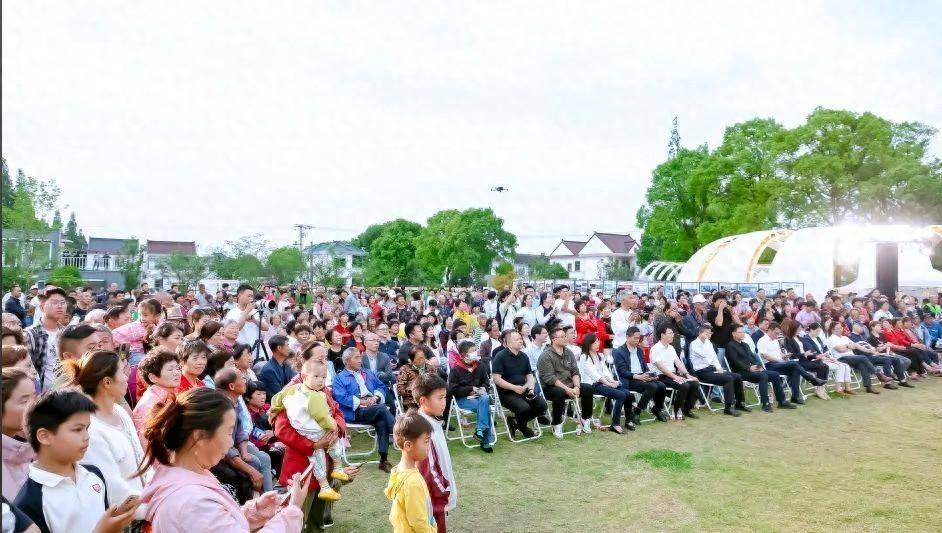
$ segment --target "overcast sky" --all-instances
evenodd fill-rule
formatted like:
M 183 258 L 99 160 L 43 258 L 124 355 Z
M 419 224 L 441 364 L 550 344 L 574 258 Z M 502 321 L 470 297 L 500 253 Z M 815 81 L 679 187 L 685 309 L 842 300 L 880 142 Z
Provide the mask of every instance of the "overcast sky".
M 816 105 L 874 112 L 893 120 L 915 120 L 942 127 L 942 4 L 935 2 L 698 2 L 531 2 L 124 2 L 5 0 L 2 4 L 2 149 L 12 169 L 58 180 L 66 212 L 74 210 L 87 236 L 195 240 L 202 250 L 239 236 L 262 231 L 276 245 L 297 239 L 291 224 L 308 223 L 317 227 L 306 240 L 350 239 L 371 223 L 402 217 L 422 222 L 439 209 L 490 205 L 519 238 L 521 252 L 549 252 L 560 237 L 586 237 L 594 231 L 635 231 L 635 216 L 654 167 L 665 158 L 671 120 L 678 115 L 683 145 L 718 144 L 727 125 L 759 116 L 796 126 Z M 510 192 L 489 192 L 499 184 Z M 932 152 L 942 154 L 938 138 Z

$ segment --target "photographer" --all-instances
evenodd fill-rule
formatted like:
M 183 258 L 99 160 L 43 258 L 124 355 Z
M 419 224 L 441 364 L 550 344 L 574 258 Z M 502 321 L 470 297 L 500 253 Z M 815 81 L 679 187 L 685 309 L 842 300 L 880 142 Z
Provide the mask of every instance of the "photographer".
M 259 326 L 262 332 L 268 330 L 269 325 L 260 311 L 254 304 L 255 298 L 255 291 L 251 286 L 244 284 L 238 287 L 236 295 L 236 306 L 226 314 L 225 319 L 232 320 L 238 324 L 239 330 L 237 342 L 251 346 L 259 339 Z M 264 344 L 260 344 L 254 356 L 259 357 L 268 358 Z M 263 305 L 268 302 L 261 300 Z

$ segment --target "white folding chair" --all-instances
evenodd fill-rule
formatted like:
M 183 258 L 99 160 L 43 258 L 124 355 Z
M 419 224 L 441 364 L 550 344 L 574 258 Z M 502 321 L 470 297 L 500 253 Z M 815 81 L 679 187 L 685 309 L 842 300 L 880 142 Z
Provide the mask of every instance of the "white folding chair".
M 753 407 L 761 405 L 761 396 L 758 383 L 754 383 L 743 379 L 742 383 L 745 389 L 751 390 L 754 394 L 756 399 L 756 403 L 746 403 L 746 407 Z M 724 353 L 724 355 L 718 357 L 720 361 L 727 371 L 730 371 L 730 367 Z
M 539 423 L 534 419 L 534 437 L 515 438 L 511 432 L 507 414 L 508 410 L 501 404 L 496 384 L 491 379 L 491 389 L 493 412 L 503 420 L 505 429 L 498 432 L 496 429 L 496 424 L 493 424 L 495 429 L 493 433 L 495 436 L 499 434 L 504 435 L 513 443 L 518 443 L 538 439 L 542 436 L 542 431 Z M 495 421 L 492 416 L 492 423 Z
M 460 408 L 456 400 L 452 397 L 450 403 L 449 413 L 446 418 L 445 431 L 446 439 L 450 441 L 459 440 L 466 447 L 472 449 L 480 446 L 480 443 L 473 437 L 477 424 L 477 417 L 476 412 Z M 497 432 L 494 420 L 496 413 L 492 397 L 490 408 L 491 412 L 490 438 L 489 443 L 492 447 L 497 441 Z M 469 420 L 469 425 L 473 424 L 474 428 L 469 431 L 462 422 L 464 420 Z M 458 436 L 449 436 L 449 431 L 453 428 L 458 431 Z
M 342 461 L 348 465 L 352 464 L 349 458 L 368 457 L 374 454 L 378 450 L 376 433 L 373 427 L 369 425 L 353 423 L 348 422 L 346 425 L 347 433 L 347 445 L 342 448 Z M 351 453 L 350 450 L 352 446 L 353 435 L 365 435 L 370 438 L 371 446 L 370 451 L 364 451 Z M 374 461 L 365 461 L 365 463 L 378 463 L 378 460 Z

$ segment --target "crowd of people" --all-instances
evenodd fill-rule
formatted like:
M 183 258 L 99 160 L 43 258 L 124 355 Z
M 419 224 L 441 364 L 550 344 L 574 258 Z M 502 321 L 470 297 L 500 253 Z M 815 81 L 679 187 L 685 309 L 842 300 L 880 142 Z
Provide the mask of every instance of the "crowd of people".
M 374 441 L 378 468 L 390 475 L 387 490 L 393 531 L 446 531 L 447 514 L 457 506 L 457 483 L 447 443 L 456 441 L 493 454 L 500 434 L 512 442 L 539 437 L 545 428 L 558 438 L 602 432 L 621 434 L 638 430 L 642 422 L 677 423 L 699 418 L 706 408 L 735 418 L 754 410 L 796 409 L 814 396 L 820 400 L 900 389 L 942 374 L 942 297 L 920 302 L 908 295 L 830 293 L 821 300 L 789 290 L 745 296 L 739 293 L 691 294 L 581 293 L 561 284 L 548 292 L 517 284 L 502 290 L 325 288 L 302 282 L 296 286 L 226 286 L 212 294 L 202 285 L 153 291 L 146 283 L 130 291 L 32 286 L 26 294 L 16 285 L 3 298 L 2 376 L 4 532 L 9 531 L 312 531 L 331 526 L 333 506 L 364 465 L 349 461 L 352 433 L 367 432 Z M 390 446 L 400 450 L 398 465 L 389 461 Z

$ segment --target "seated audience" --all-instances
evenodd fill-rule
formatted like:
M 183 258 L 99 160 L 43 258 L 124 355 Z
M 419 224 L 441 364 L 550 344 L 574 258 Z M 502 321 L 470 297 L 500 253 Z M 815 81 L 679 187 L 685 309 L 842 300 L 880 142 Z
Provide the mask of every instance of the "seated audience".
M 624 432 L 621 426 L 622 413 L 625 412 L 626 426 L 629 430 L 635 430 L 635 425 L 630 415 L 633 411 L 633 397 L 612 375 L 603 355 L 599 353 L 601 342 L 595 333 L 590 332 L 585 334 L 582 340 L 582 351 L 578 360 L 578 365 L 581 382 L 592 387 L 594 395 L 600 395 L 612 401 L 612 420 L 608 430 L 620 434 Z M 594 426 L 600 429 L 601 425 L 599 420 L 593 419 Z
M 699 379 L 689 373 L 686 367 L 680 360 L 672 344 L 675 333 L 672 327 L 668 327 L 657 333 L 659 341 L 650 349 L 651 370 L 666 387 L 675 391 L 672 407 L 673 408 L 672 419 L 681 420 L 687 418 L 695 419 L 699 417 L 692 412 L 699 398 Z
M 760 358 L 753 350 L 750 344 L 746 341 L 751 339 L 745 332 L 743 326 L 737 325 L 732 331 L 732 340 L 727 346 L 726 358 L 732 372 L 738 373 L 744 380 L 757 385 L 759 398 L 763 411 L 771 413 L 773 409 L 770 400 L 769 387 L 770 383 L 774 393 L 774 397 L 780 408 L 791 409 L 796 409 L 786 398 L 780 374 L 763 366 Z
M 501 405 L 513 414 L 506 419 L 513 438 L 519 430 L 526 438 L 533 438 L 535 434 L 528 424 L 532 420 L 545 414 L 547 409 L 546 401 L 535 393 L 536 382 L 534 370 L 527 355 L 523 351 L 523 341 L 519 333 L 509 329 L 504 335 L 502 343 L 505 348 L 496 354 L 492 362 L 492 379 L 496 388 Z
M 478 442 L 482 451 L 490 454 L 493 450 L 490 443 L 492 438 L 491 423 L 491 405 L 490 396 L 488 392 L 489 380 L 488 374 L 475 349 L 473 342 L 462 340 L 458 347 L 459 358 L 448 376 L 448 392 L 457 404 L 459 408 L 476 413 L 476 428 L 473 436 Z
M 721 386 L 724 391 L 723 397 L 725 401 L 724 414 L 736 417 L 740 416 L 740 411 L 751 411 L 744 403 L 744 389 L 741 376 L 724 369 L 712 344 L 709 340 L 714 328 L 710 325 L 705 325 L 700 328 L 699 334 L 690 345 L 690 352 L 689 359 L 693 370 L 700 382 Z
M 545 397 L 552 402 L 552 423 L 554 436 L 563 438 L 562 418 L 566 400 L 579 400 L 579 409 L 575 413 L 578 434 L 591 432 L 591 417 L 593 405 L 592 386 L 581 383 L 575 356 L 568 350 L 569 336 L 562 328 L 556 328 L 551 332 L 550 343 L 538 359 L 538 372 Z
M 390 434 L 396 419 L 385 404 L 385 395 L 389 393 L 376 375 L 370 370 L 362 368 L 362 355 L 355 348 L 346 350 L 343 355 L 345 370 L 338 374 L 333 384 L 333 397 L 339 405 L 347 422 L 374 426 L 380 458 L 379 469 L 388 473 L 391 469 L 387 454 Z

